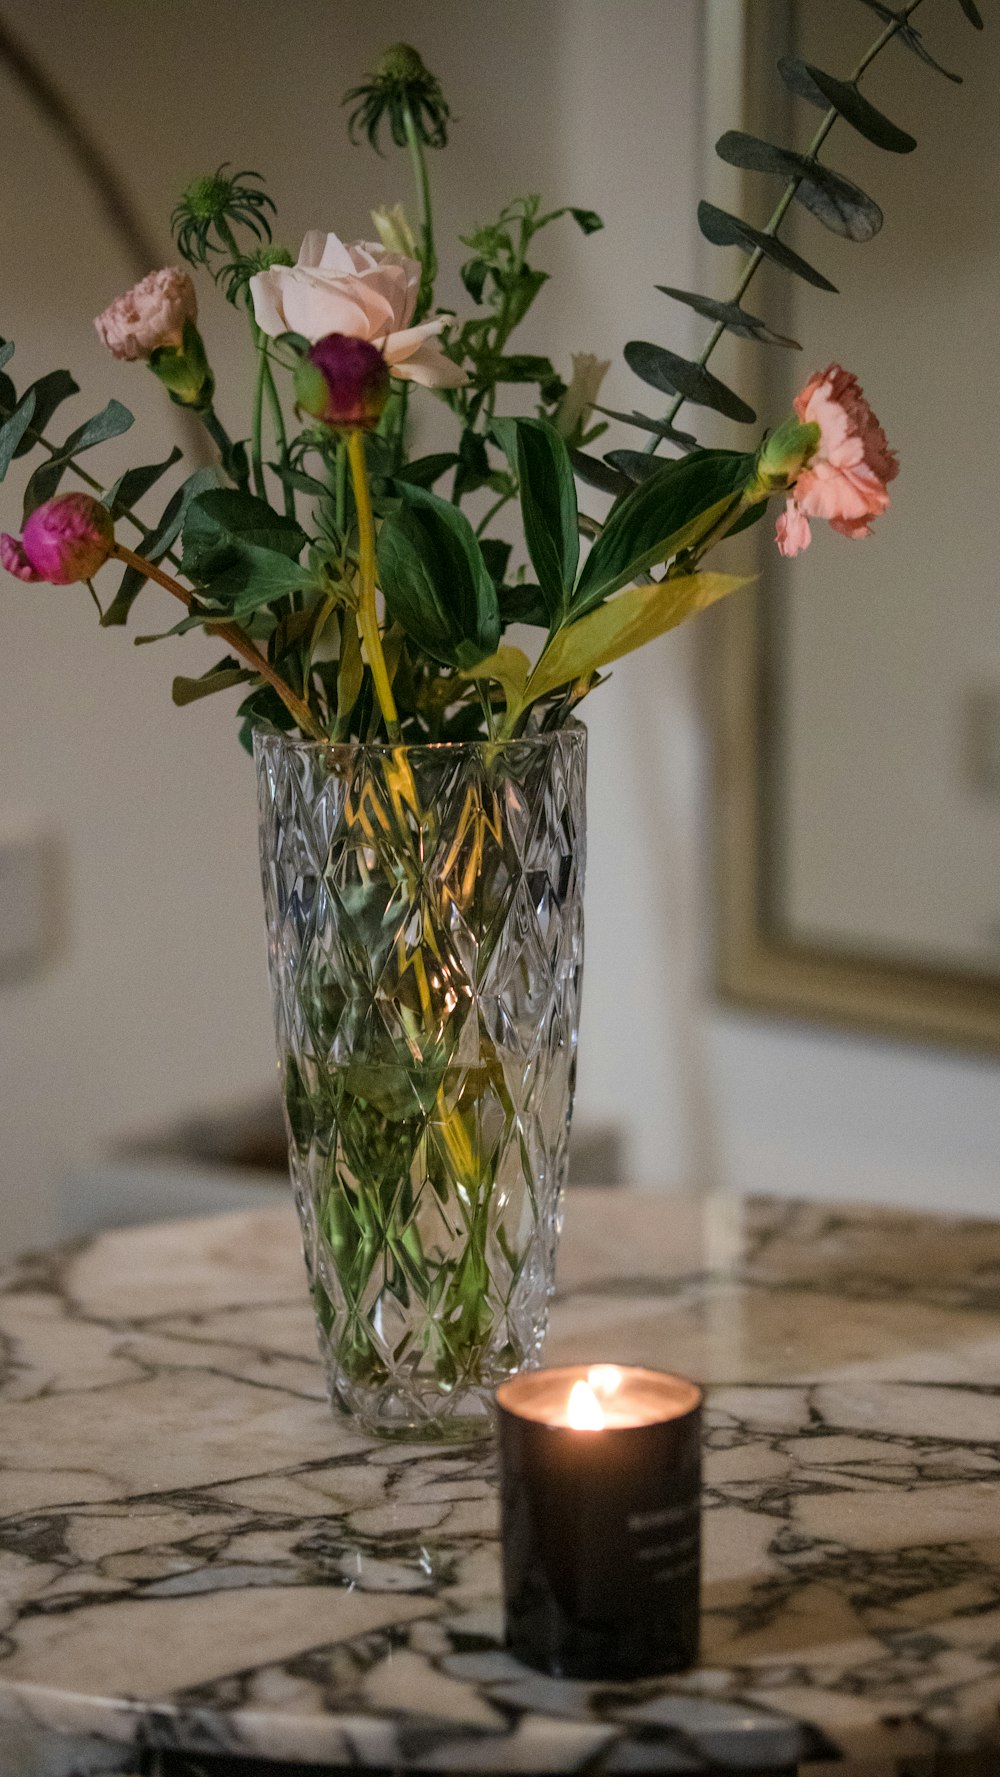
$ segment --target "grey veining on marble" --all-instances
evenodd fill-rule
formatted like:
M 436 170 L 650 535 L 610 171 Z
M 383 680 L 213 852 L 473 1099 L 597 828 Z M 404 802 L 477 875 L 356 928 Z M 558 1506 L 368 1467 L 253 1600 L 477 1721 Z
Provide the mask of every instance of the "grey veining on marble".
M 558 1683 L 521 1667 L 503 1650 L 492 1451 L 374 1445 L 330 1412 L 324 1392 L 291 1207 L 120 1231 L 22 1261 L 5 1274 L 0 1302 L 0 1777 L 128 1770 L 150 1749 L 240 1753 L 290 1761 L 457 1772 L 674 1771 L 876 1762 L 1000 1750 L 1000 1225 L 763 1201 L 695 1200 L 587 1190 L 569 1198 L 548 1361 L 638 1360 L 688 1373 L 708 1384 L 702 1665 L 687 1675 L 630 1687 Z

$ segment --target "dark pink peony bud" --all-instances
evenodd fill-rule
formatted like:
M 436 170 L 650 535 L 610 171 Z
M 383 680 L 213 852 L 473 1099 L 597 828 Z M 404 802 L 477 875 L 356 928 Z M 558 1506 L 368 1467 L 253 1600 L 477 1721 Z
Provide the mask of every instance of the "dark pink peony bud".
M 379 348 L 368 341 L 332 332 L 312 346 L 299 363 L 295 376 L 296 399 L 303 411 L 339 430 L 374 430 L 390 392 L 390 370 Z
M 0 534 L 0 564 L 9 574 L 26 582 L 37 581 L 39 577 L 32 567 L 25 553 L 20 540 L 9 534 Z
M 113 523 L 108 509 L 86 493 L 72 493 L 55 497 L 37 508 L 25 523 L 21 540 L 5 534 L 0 540 L 0 561 L 6 570 L 22 580 L 66 584 L 90 580 L 110 557 L 114 544 Z

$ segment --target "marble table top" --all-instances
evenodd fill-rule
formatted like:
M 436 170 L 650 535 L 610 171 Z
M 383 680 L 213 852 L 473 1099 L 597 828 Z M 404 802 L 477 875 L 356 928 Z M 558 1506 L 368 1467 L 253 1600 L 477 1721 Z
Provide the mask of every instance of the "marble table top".
M 706 1200 L 582 1190 L 569 1196 L 548 1359 L 641 1361 L 685 1372 L 708 1383 L 702 1665 L 685 1675 L 629 1687 L 551 1681 L 517 1664 L 502 1648 L 492 1451 L 372 1444 L 326 1406 L 291 1206 L 109 1233 L 22 1261 L 5 1274 L 0 1309 L 0 1774 L 130 1771 L 150 1748 L 236 1753 L 306 1763 L 454 1772 L 677 1771 L 905 1760 L 942 1749 L 983 1753 L 1000 1743 L 1000 1225 L 764 1201 Z

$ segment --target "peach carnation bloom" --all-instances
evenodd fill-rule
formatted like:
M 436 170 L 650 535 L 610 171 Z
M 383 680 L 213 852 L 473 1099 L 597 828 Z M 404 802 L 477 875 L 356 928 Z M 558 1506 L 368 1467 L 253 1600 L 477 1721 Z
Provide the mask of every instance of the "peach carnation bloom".
M 792 557 L 808 546 L 811 539 L 809 518 L 825 518 L 837 532 L 856 539 L 871 534 L 871 520 L 885 511 L 890 503 L 886 485 L 898 474 L 899 463 L 853 374 L 835 364 L 813 375 L 793 403 L 800 420 L 820 427 L 820 441 L 816 451 L 796 480 L 775 531 L 780 554 Z
M 287 331 L 300 333 L 313 344 L 333 333 L 364 340 L 379 347 L 393 376 L 429 387 L 457 387 L 468 380 L 464 371 L 446 357 L 437 340 L 448 321 L 442 316 L 411 327 L 419 290 L 421 268 L 418 261 L 369 241 L 346 246 L 335 234 L 312 230 L 305 236 L 296 266 L 273 265 L 249 279 L 257 325 L 271 338 Z
M 197 301 L 194 285 L 189 275 L 180 269 L 168 267 L 154 271 L 117 299 L 95 319 L 95 327 L 100 338 L 116 358 L 131 361 L 148 358 L 152 352 L 163 346 L 181 347 L 185 322 L 197 320 Z

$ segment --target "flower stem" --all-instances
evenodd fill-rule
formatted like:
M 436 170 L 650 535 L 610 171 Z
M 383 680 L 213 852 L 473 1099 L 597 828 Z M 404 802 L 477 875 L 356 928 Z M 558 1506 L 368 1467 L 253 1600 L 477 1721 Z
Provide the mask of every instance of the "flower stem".
M 345 548 L 347 482 L 348 465 L 346 444 L 342 438 L 337 442 L 335 473 L 335 506 L 336 526 L 342 549 Z
M 477 538 L 482 537 L 488 526 L 504 506 L 514 498 L 514 494 L 508 491 L 501 495 L 488 509 L 476 529 Z
M 217 445 L 224 462 L 230 457 L 233 448 L 230 436 L 218 418 L 213 406 L 198 410 L 198 415 L 213 441 Z
M 905 25 L 923 0 L 911 0 L 901 13 L 890 22 L 864 55 L 850 77 L 850 84 L 856 84 L 881 51 Z M 804 173 L 789 180 L 763 232 L 769 238 L 775 237 L 800 185 Z M 746 261 L 730 300 L 739 303 L 766 255 L 762 248 L 756 247 Z M 814 162 L 840 113 L 832 106 L 825 114 L 806 152 L 806 162 Z M 725 322 L 718 322 L 713 328 L 697 362 L 700 369 L 705 367 L 727 328 Z M 685 402 L 685 397 L 678 393 L 664 417 L 664 424 L 672 425 Z M 646 454 L 654 454 L 663 440 L 659 434 L 653 434 L 645 447 Z
M 365 461 L 363 432 L 355 430 L 348 435 L 347 448 L 358 519 L 359 542 L 360 590 L 358 606 L 358 624 L 372 674 L 376 696 L 390 740 L 398 740 L 400 732 L 398 717 L 384 656 L 376 608 L 376 576 L 374 524 Z
M 263 472 L 262 451 L 262 420 L 265 379 L 269 369 L 267 359 L 260 345 L 261 333 L 251 314 L 250 322 L 254 343 L 258 356 L 257 373 L 252 414 L 251 456 L 254 490 L 259 499 L 267 499 Z
M 322 740 L 326 739 L 308 707 L 296 694 L 265 657 L 259 653 L 251 639 L 235 624 L 206 618 L 206 627 L 221 639 L 263 679 L 271 686 L 294 718 L 301 731 L 313 739 Z M 190 611 L 194 602 L 194 595 L 158 565 L 116 542 L 112 553 L 114 557 L 153 581 L 178 598 Z
M 417 307 L 413 319 L 416 323 L 427 313 L 433 298 L 433 287 L 437 272 L 437 262 L 433 232 L 433 219 L 429 180 L 424 149 L 408 99 L 404 102 L 403 115 L 404 130 L 410 155 L 418 205 L 421 242 L 422 277 Z
M 287 448 L 287 438 L 282 408 L 270 363 L 266 352 L 261 345 L 261 358 L 264 368 L 264 391 L 270 411 L 278 457 L 284 465 Z M 294 489 L 285 482 L 283 486 L 285 514 L 294 520 L 297 516 Z

